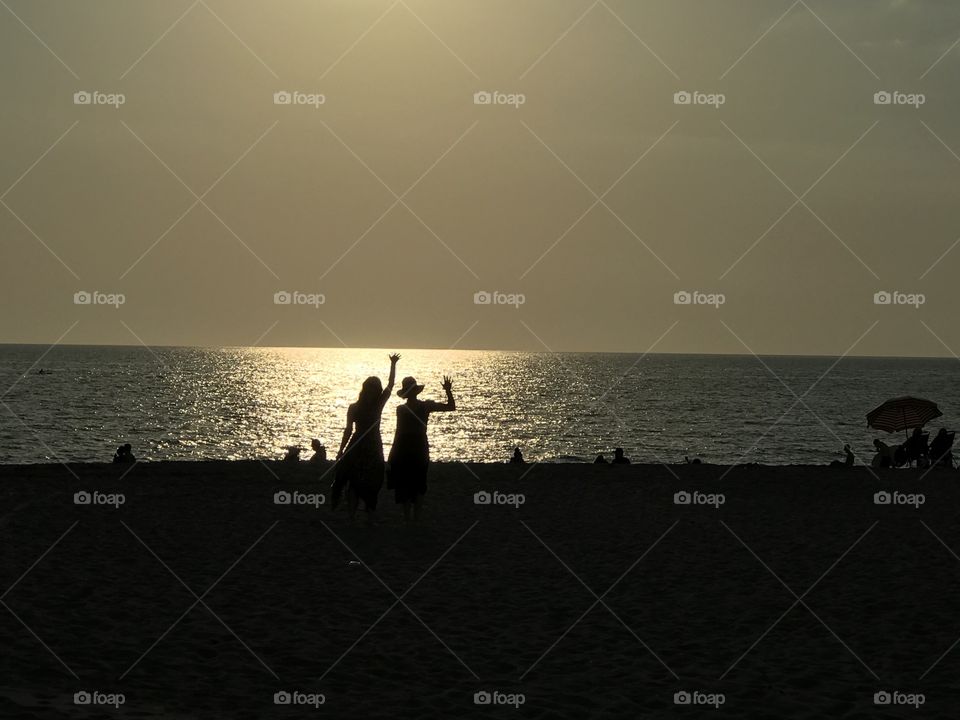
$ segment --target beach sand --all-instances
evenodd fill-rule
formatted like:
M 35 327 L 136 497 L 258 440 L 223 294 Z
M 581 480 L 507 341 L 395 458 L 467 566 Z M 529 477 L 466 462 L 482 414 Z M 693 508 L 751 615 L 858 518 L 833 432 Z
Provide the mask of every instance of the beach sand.
M 14 720 L 64 717 L 193 718 L 335 717 L 352 718 L 670 718 L 731 716 L 741 718 L 954 718 L 960 705 L 960 645 L 948 652 L 960 636 L 960 492 L 954 472 L 882 471 L 794 467 L 643 466 L 440 464 L 432 465 L 425 517 L 419 526 L 405 526 L 389 491 L 381 492 L 381 524 L 371 528 L 325 506 L 274 504 L 274 492 L 326 493 L 331 477 L 311 465 L 248 462 L 0 466 L 3 605 L 0 609 L 0 717 Z M 73 705 L 78 691 L 124 694 L 120 709 Z M 874 692 L 923 693 L 923 707 L 874 705 Z M 875 491 L 924 493 L 924 505 L 874 505 Z M 279 691 L 324 694 L 320 708 L 274 704 Z M 674 504 L 678 491 L 724 494 L 722 506 Z M 124 495 L 123 505 L 75 505 L 78 491 Z M 525 496 L 522 505 L 474 503 L 477 491 L 500 493 Z M 724 699 L 719 711 L 708 705 L 675 705 L 675 692 L 699 692 L 694 702 Z M 499 692 L 494 702 L 524 702 L 519 707 L 475 704 L 475 692 Z

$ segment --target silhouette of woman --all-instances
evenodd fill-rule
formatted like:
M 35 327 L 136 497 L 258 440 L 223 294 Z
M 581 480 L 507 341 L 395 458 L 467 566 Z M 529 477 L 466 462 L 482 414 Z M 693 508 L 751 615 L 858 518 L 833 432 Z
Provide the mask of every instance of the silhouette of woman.
M 339 504 L 343 490 L 347 489 L 350 517 L 354 517 L 360 500 L 364 500 L 365 508 L 372 521 L 375 517 L 378 497 L 384 478 L 384 463 L 380 424 L 382 410 L 394 387 L 396 366 L 400 358 L 397 353 L 389 357 L 391 364 L 387 387 L 383 388 L 380 378 L 372 376 L 364 381 L 357 401 L 349 406 L 347 413 L 347 421 L 337 458 L 338 462 L 333 486 L 331 507 L 335 509 Z
M 397 394 L 407 402 L 397 408 L 397 420 L 395 436 L 389 457 L 388 488 L 394 489 L 396 504 L 403 504 L 405 520 L 409 520 L 412 512 L 414 520 L 419 519 L 423 500 L 427 487 L 427 472 L 429 464 L 429 446 L 427 436 L 427 425 L 430 413 L 457 410 L 452 391 L 452 379 L 444 377 L 442 386 L 446 396 L 446 402 L 421 401 L 418 397 L 424 386 L 418 384 L 413 377 L 405 377 Z

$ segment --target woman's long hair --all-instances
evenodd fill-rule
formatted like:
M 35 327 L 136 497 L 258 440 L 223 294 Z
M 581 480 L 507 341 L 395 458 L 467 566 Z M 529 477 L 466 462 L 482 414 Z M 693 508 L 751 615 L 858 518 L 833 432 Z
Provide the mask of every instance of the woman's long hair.
M 383 388 L 381 380 L 375 376 L 370 376 L 363 383 L 358 397 L 357 404 L 362 411 L 372 411 L 376 409 L 380 398 L 383 392 Z

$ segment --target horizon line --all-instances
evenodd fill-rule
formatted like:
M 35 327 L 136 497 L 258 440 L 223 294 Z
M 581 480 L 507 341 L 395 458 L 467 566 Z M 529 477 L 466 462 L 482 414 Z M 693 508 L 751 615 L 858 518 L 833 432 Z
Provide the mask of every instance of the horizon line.
M 814 353 L 742 353 L 661 351 L 657 352 L 618 350 L 530 350 L 495 348 L 477 348 L 421 347 L 395 348 L 364 346 L 353 347 L 297 345 L 194 345 L 127 343 L 79 343 L 61 342 L 56 344 L 29 342 L 0 342 L 0 347 L 47 347 L 121 348 L 166 349 L 200 349 L 215 350 L 238 349 L 287 350 L 348 350 L 352 351 L 371 350 L 389 351 L 393 349 L 403 351 L 416 350 L 446 352 L 489 352 L 548 355 L 555 354 L 579 354 L 708 357 L 813 358 L 833 359 L 846 357 L 860 359 L 895 360 L 960 360 L 954 355 L 931 356 L 919 355 L 861 355 L 852 353 L 844 355 L 834 355 Z

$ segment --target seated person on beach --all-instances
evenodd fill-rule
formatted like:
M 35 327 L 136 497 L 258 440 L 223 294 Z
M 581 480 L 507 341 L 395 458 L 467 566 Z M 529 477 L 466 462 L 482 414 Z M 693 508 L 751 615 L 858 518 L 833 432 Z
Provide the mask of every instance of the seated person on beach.
M 314 453 L 314 455 L 310 458 L 310 462 L 325 462 L 327 459 L 325 446 L 317 439 L 313 439 L 311 442 L 311 447 Z
M 700 458 L 696 457 L 691 460 L 689 456 L 685 456 L 685 462 L 688 464 L 702 464 L 702 462 Z
M 870 465 L 874 468 L 888 468 L 894 466 L 895 453 L 895 449 L 878 439 L 875 439 L 873 443 L 877 452 Z
M 509 462 L 511 464 L 524 464 L 525 462 L 520 448 L 516 447 L 511 458 Z
M 136 459 L 132 453 L 132 445 L 128 443 L 118 447 L 118 448 L 113 458 L 113 463 L 131 463 L 136 462 Z
M 944 428 L 941 427 L 930 446 L 930 456 L 931 464 L 938 465 L 943 465 L 950 468 L 953 468 L 952 455 L 952 447 L 954 440 L 955 432 L 949 432 Z
M 844 447 L 845 457 L 844 461 L 835 460 L 830 463 L 830 467 L 853 467 L 855 458 L 848 443 Z
M 288 446 L 286 455 L 283 459 L 284 462 L 297 462 L 300 460 L 300 456 L 301 448 L 298 446 Z
M 623 448 L 617 447 L 614 451 L 614 457 L 611 464 L 630 464 L 629 458 L 625 457 Z
M 915 462 L 918 468 L 928 465 L 929 448 L 928 443 L 929 434 L 923 432 L 921 428 L 915 428 L 909 439 L 905 442 L 903 446 L 905 453 L 906 464 L 911 465 Z
M 594 464 L 608 464 L 608 462 L 605 458 L 603 454 L 598 454 L 594 461 Z

